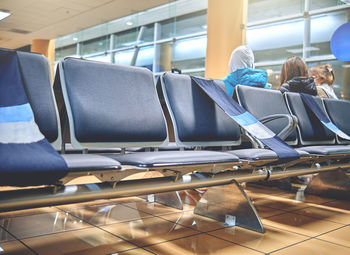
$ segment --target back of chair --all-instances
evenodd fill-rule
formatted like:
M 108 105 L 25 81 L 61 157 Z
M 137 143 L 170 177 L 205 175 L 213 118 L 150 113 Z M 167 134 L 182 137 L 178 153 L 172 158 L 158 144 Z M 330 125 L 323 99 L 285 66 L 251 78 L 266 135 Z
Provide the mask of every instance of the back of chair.
M 258 119 L 268 116 L 276 114 L 283 114 L 290 115 L 282 94 L 280 91 L 246 86 L 241 85 L 237 85 L 235 89 L 236 93 L 235 94 L 240 105 Z M 288 124 L 288 120 L 284 118 L 280 118 L 275 120 L 270 121 L 263 124 L 266 126 L 276 134 L 283 130 Z M 298 143 L 296 131 L 293 131 L 287 138 L 285 141 L 291 145 L 295 145 Z
M 328 115 L 333 124 L 335 124 L 337 127 L 348 135 L 350 135 L 350 121 L 349 123 L 350 115 L 350 102 L 345 100 L 329 99 L 323 99 L 323 102 L 326 109 Z M 341 138 L 337 136 L 337 142 L 341 144 L 349 144 L 350 142 L 349 140 L 346 140 Z
M 284 94 L 290 112 L 298 118 L 298 124 L 299 136 L 301 145 L 331 144 L 335 144 L 335 135 L 325 127 L 323 125 L 311 110 L 308 109 L 307 105 L 303 102 L 301 97 L 299 93 L 293 93 L 289 92 Z M 315 101 L 326 115 L 325 110 L 323 106 L 321 98 L 317 97 L 314 97 Z
M 197 86 L 192 84 L 190 76 L 180 74 L 166 73 L 161 76 L 162 84 L 162 90 L 170 113 L 174 128 L 175 134 L 175 140 L 178 145 L 183 146 L 227 146 L 240 144 L 240 127 L 229 117 Z M 225 90 L 224 82 L 220 81 L 214 81 L 220 86 Z
M 20 68 L 26 92 L 34 114 L 35 120 L 40 130 L 49 142 L 57 149 L 59 149 L 61 145 L 61 137 L 59 123 L 58 113 L 51 82 L 50 67 L 47 58 L 40 54 L 35 53 L 17 52 L 19 60 Z
M 162 145 L 168 141 L 165 121 L 156 91 L 152 72 L 144 68 L 125 66 L 72 58 L 67 58 L 59 63 L 60 71 L 60 77 L 64 99 L 66 105 L 70 128 L 71 142 L 74 147 L 79 148 L 104 147 L 127 147 L 142 146 L 142 147 Z

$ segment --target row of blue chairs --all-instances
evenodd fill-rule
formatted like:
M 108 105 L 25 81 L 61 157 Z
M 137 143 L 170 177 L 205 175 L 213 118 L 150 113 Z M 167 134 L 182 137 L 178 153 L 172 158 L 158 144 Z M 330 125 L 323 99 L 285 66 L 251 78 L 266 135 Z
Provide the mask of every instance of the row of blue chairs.
M 87 201 L 93 199 L 136 195 L 228 184 L 238 182 L 290 177 L 304 174 L 335 170 L 345 170 L 349 168 L 350 147 L 347 141 L 340 139 L 324 128 L 318 119 L 305 107 L 298 94 L 287 92 L 284 96 L 278 91 L 266 90 L 244 86 L 237 86 L 235 95 L 238 102 L 274 132 L 284 138 L 287 143 L 297 148 L 300 158 L 287 161 L 280 160 L 275 152 L 262 146 L 260 142 L 245 132 L 197 86 L 192 83 L 189 75 L 165 73 L 155 82 L 152 72 L 144 68 L 124 66 L 73 58 L 66 58 L 59 63 L 54 82 L 55 94 L 51 82 L 48 60 L 40 54 L 17 52 L 24 84 L 37 123 L 41 131 L 56 150 L 60 151 L 64 144 L 64 127 L 61 123 L 67 117 L 69 125 L 70 140 L 73 148 L 85 152 L 61 154 L 70 169 L 65 176 L 54 180 L 43 173 L 42 177 L 36 175 L 46 187 L 34 188 L 31 194 L 15 191 L 2 192 L 0 203 L 0 210 L 19 209 L 38 206 Z M 350 103 L 346 101 L 316 98 L 317 102 L 336 125 L 350 135 L 350 126 L 346 120 Z M 93 186 L 77 186 L 74 192 L 65 184 L 74 178 L 86 175 L 94 175 L 104 183 Z M 163 99 L 170 114 L 177 151 L 172 145 L 166 150 L 169 143 L 167 123 L 161 105 L 159 97 Z M 165 177 L 126 181 L 122 180 L 132 174 L 149 171 L 158 171 Z M 10 182 L 0 184 L 15 186 L 29 186 L 34 184 L 15 173 Z M 242 148 L 242 134 L 250 138 L 253 146 L 249 148 Z M 135 147 L 146 148 L 144 152 L 126 149 Z M 224 90 L 223 81 L 213 81 Z M 62 110 L 58 110 L 56 101 L 62 103 Z M 147 148 L 162 148 L 151 151 Z M 221 150 L 204 149 L 213 147 Z M 182 148 L 196 148 L 189 151 Z

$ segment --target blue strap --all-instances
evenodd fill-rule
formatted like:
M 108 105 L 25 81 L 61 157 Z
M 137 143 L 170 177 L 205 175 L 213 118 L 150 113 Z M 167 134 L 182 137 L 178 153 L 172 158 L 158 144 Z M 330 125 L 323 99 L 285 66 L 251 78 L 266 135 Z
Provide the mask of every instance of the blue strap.
M 326 127 L 340 137 L 347 140 L 350 140 L 350 136 L 349 136 L 342 131 L 334 124 L 331 121 L 324 113 L 311 95 L 303 93 L 300 93 L 302 100 L 307 106 L 315 115 L 325 127 Z
M 244 129 L 254 137 L 260 141 L 267 146 L 277 154 L 280 159 L 296 159 L 300 157 L 299 153 L 288 145 L 270 130 L 261 123 L 253 116 L 230 97 L 219 86 L 215 84 L 213 80 L 200 78 L 191 76 L 192 83 L 200 87 L 222 110 Z
M 54 149 L 41 133 L 38 127 L 34 121 L 34 115 L 27 98 L 21 74 L 18 57 L 16 51 L 0 49 L 0 185 L 25 186 L 31 185 L 52 184 L 67 174 L 68 167 L 65 161 Z

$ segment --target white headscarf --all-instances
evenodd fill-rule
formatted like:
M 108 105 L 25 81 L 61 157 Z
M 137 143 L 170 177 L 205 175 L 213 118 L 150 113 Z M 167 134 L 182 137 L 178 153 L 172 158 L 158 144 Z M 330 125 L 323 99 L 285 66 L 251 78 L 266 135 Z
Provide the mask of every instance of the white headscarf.
M 231 57 L 229 64 L 229 69 L 230 73 L 240 68 L 254 68 L 254 55 L 251 49 L 246 46 L 239 46 L 232 52 Z

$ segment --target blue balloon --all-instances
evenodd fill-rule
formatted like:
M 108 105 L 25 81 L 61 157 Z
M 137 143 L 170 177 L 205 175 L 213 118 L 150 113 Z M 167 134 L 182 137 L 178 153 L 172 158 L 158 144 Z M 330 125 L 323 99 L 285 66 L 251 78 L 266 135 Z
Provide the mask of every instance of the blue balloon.
M 333 54 L 338 60 L 345 61 L 350 61 L 350 22 L 349 22 L 342 25 L 336 30 L 332 36 L 330 43 L 330 47 Z

